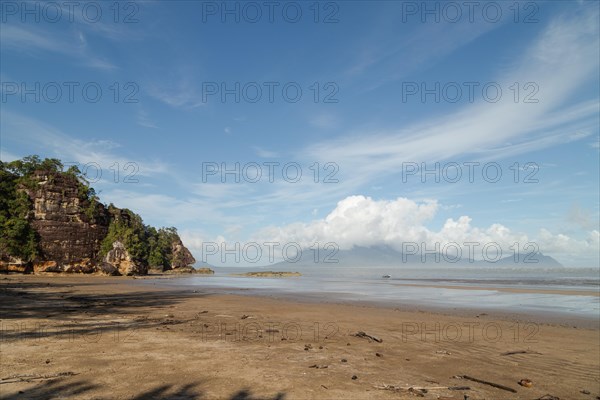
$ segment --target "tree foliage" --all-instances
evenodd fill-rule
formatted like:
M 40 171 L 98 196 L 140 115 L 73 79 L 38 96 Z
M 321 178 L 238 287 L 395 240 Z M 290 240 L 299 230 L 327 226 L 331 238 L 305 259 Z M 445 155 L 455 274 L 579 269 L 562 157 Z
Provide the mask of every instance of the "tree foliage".
M 112 215 L 108 233 L 104 239 L 101 246 L 101 255 L 104 256 L 111 250 L 114 242 L 118 241 L 122 243 L 131 256 L 139 262 L 154 268 L 165 270 L 171 267 L 173 257 L 172 250 L 173 242 L 179 240 L 176 228 L 163 228 L 157 229 L 151 226 L 144 224 L 140 216 L 127 209 L 122 209 L 115 217 L 115 213 L 118 209 L 111 205 L 108 210 Z
M 29 215 L 31 207 L 31 202 L 27 194 L 22 191 L 17 190 L 21 182 L 24 177 L 23 173 L 32 167 L 24 162 L 16 163 L 4 163 L 0 161 L 0 258 L 15 257 L 27 261 L 33 260 L 37 254 L 37 245 L 38 241 L 36 233 L 29 223 Z

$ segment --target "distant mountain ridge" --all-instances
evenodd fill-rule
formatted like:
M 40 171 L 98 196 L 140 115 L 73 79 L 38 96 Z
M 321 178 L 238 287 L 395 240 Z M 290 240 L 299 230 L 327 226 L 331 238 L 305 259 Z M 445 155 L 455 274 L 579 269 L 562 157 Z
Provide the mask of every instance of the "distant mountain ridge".
M 339 265 L 354 267 L 364 266 L 369 267 L 418 266 L 432 267 L 436 266 L 451 267 L 526 267 L 565 268 L 562 264 L 552 257 L 544 255 L 540 252 L 528 254 L 508 254 L 495 262 L 483 260 L 474 260 L 463 257 L 453 260 L 450 254 L 444 255 L 440 253 L 414 254 L 404 254 L 388 246 L 382 246 L 362 247 L 356 246 L 348 250 L 340 250 L 335 253 L 330 250 L 320 250 L 318 254 L 309 248 L 303 251 L 297 262 L 283 261 L 272 265 L 279 268 L 292 267 L 306 267 L 319 264 L 332 266 Z

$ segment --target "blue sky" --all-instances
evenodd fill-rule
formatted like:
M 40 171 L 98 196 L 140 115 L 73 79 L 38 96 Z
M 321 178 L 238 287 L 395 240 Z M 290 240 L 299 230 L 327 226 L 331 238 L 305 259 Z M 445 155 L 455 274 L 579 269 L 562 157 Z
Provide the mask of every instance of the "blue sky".
M 396 247 L 407 241 L 430 243 L 497 242 L 505 248 L 514 243 L 537 242 L 541 251 L 570 266 L 598 266 L 599 245 L 599 3 L 594 1 L 483 2 L 470 13 L 462 2 L 426 3 L 441 15 L 427 14 L 422 2 L 283 2 L 273 6 L 272 22 L 264 3 L 228 2 L 226 6 L 235 13 L 223 14 L 222 2 L 181 1 L 155 2 L 89 2 L 71 9 L 61 2 L 3 2 L 0 37 L 1 119 L 1 159 L 5 161 L 33 154 L 102 167 L 102 177 L 94 184 L 104 201 L 135 210 L 151 225 L 176 226 L 198 260 L 202 258 L 203 242 L 224 242 L 337 243 L 341 248 L 384 244 Z M 437 162 L 448 175 L 459 165 L 463 174 L 457 182 L 413 172 L 412 167 L 434 169 Z M 237 183 L 233 174 L 202 176 L 210 164 L 233 169 L 238 162 L 249 173 Z M 262 179 L 251 183 L 256 164 L 262 165 Z M 299 182 L 289 182 L 297 166 L 303 173 Z M 472 183 L 465 163 L 475 163 Z M 273 163 L 273 183 L 264 163 Z M 496 169 L 503 173 L 498 182 L 491 182 Z M 284 180 L 281 167 L 293 163 Z M 322 182 L 329 172 L 337 182 Z M 138 182 L 123 181 L 130 172 Z M 314 169 L 321 171 L 315 184 Z M 115 177 L 116 162 L 121 172 Z M 489 175 L 481 176 L 485 165 Z

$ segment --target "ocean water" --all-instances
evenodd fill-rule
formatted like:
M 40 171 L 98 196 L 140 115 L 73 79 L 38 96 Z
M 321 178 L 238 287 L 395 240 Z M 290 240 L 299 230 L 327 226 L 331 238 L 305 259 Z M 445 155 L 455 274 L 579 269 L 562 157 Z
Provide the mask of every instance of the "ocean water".
M 437 308 L 496 310 L 511 313 L 542 313 L 596 320 L 600 320 L 600 270 L 587 268 L 536 269 L 532 268 L 461 269 L 429 268 L 365 268 L 321 265 L 315 267 L 292 269 L 302 273 L 302 277 L 278 278 L 252 278 L 232 275 L 252 271 L 270 270 L 267 268 L 215 268 L 214 276 L 193 276 L 164 280 L 159 284 L 197 287 L 235 294 L 250 294 L 299 298 L 336 302 L 355 302 L 384 304 L 388 306 L 427 306 Z M 382 276 L 391 275 L 390 279 Z

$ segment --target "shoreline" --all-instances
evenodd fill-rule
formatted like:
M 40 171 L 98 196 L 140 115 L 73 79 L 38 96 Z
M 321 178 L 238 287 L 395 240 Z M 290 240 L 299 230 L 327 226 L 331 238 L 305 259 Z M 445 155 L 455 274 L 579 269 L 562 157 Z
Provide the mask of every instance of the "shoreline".
M 413 398 L 407 387 L 444 387 L 467 386 L 469 390 L 432 389 L 422 395 L 427 399 L 462 399 L 465 393 L 471 398 L 534 399 L 550 394 L 562 398 L 594 399 L 600 395 L 600 330 L 536 323 L 526 319 L 500 318 L 492 313 L 478 315 L 413 309 L 409 307 L 394 309 L 370 305 L 327 303 L 237 294 L 224 294 L 210 288 L 169 286 L 146 279 L 77 276 L 59 277 L 9 275 L 0 279 L 0 306 L 2 310 L 2 379 L 12 376 L 37 376 L 42 380 L 8 381 L 0 386 L 4 399 L 55 397 L 137 399 L 145 398 L 232 399 L 380 398 L 384 399 Z M 465 375 L 511 387 L 516 393 L 455 377 Z M 382 342 L 354 336 L 358 331 L 380 338 Z M 518 380 L 526 378 L 533 382 L 532 388 L 518 386 Z M 399 391 L 383 390 L 385 384 L 405 388 Z
M 176 288 L 183 290 L 201 290 L 219 294 L 248 296 L 311 304 L 336 304 L 372 307 L 390 309 L 400 308 L 414 312 L 428 312 L 437 314 L 463 316 L 465 317 L 486 315 L 505 320 L 515 320 L 532 322 L 540 324 L 596 329 L 600 329 L 600 319 L 577 315 L 571 315 L 550 310 L 512 309 L 489 306 L 446 306 L 429 303 L 420 304 L 416 301 L 398 301 L 377 299 L 373 300 L 365 299 L 351 300 L 338 298 L 340 293 L 334 292 L 327 293 L 317 292 L 294 292 L 274 291 L 252 288 L 241 288 L 222 286 L 205 286 L 195 285 L 185 281 L 187 277 L 177 276 L 175 280 L 170 280 L 164 284 L 165 287 Z M 567 296 L 574 296 L 583 295 L 578 291 L 567 290 L 525 289 L 517 289 L 498 287 L 475 287 L 444 285 L 394 284 L 400 286 L 465 290 L 480 290 L 528 294 L 563 294 Z M 152 279 L 144 279 L 143 284 L 152 284 Z M 596 292 L 586 291 L 591 292 L 590 296 L 599 297 Z

